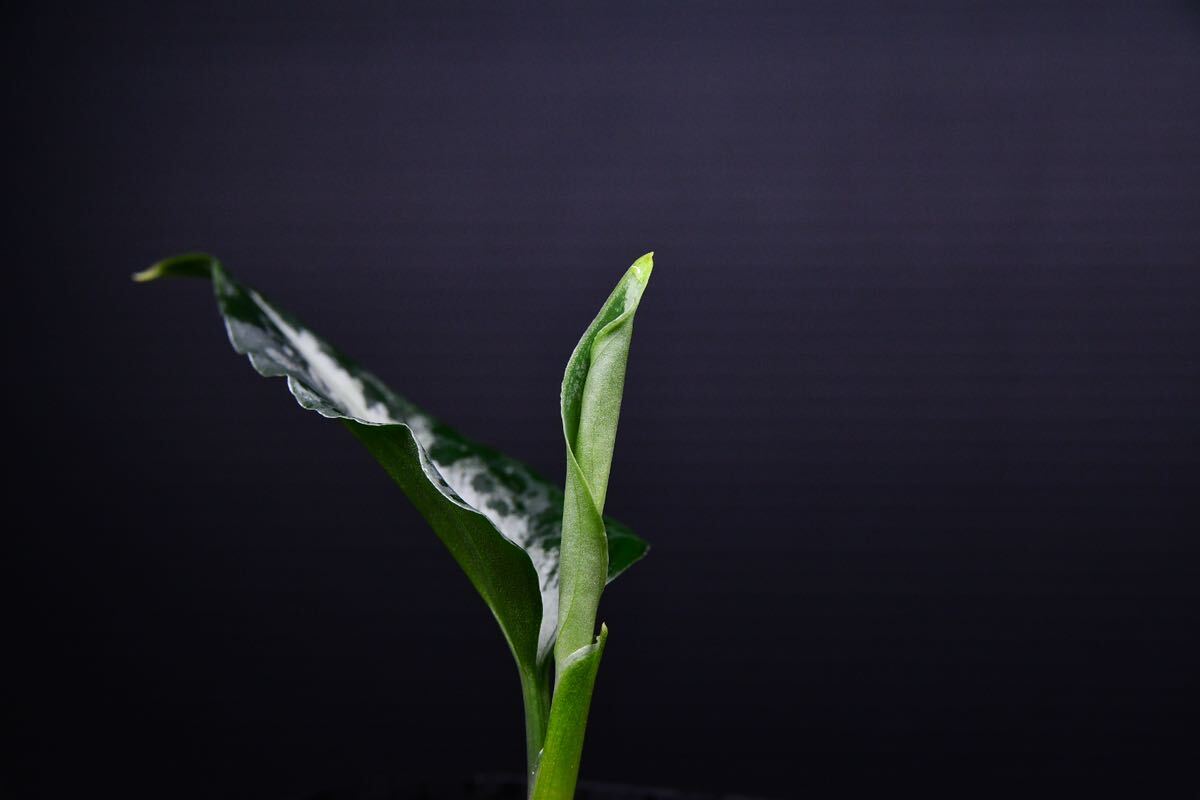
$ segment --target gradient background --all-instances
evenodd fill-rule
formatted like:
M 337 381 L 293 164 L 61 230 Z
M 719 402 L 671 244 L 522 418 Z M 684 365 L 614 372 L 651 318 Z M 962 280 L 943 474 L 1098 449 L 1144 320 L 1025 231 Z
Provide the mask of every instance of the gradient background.
M 579 334 L 625 265 L 652 248 L 659 264 L 639 317 L 608 510 L 653 542 L 652 556 L 613 587 L 601 610 L 611 629 L 583 770 L 588 778 L 779 797 L 978 796 L 1197 796 L 1200 646 L 1200 7 L 1188 2 L 699 4 L 508 12 L 486 6 L 209 3 L 74 8 L 46 4 L 9 18 L 4 39 L 10 119 L 9 366 L 11 501 L 9 607 L 5 793 L 14 797 L 306 798 L 318 790 L 522 768 L 517 675 L 490 616 L 408 503 L 345 431 L 297 408 L 279 382 L 262 380 L 228 349 L 207 288 L 186 282 L 134 287 L 127 274 L 169 253 L 205 248 L 416 401 L 464 431 L 556 476 L 563 468 L 556 398 L 562 367 Z

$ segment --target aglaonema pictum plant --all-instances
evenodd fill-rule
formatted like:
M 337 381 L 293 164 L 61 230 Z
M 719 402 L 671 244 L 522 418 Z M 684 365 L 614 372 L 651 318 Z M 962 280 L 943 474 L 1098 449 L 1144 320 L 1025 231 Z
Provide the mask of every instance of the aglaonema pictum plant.
M 594 683 L 607 638 L 607 626 L 596 627 L 598 605 L 605 585 L 645 555 L 648 546 L 627 528 L 603 514 L 635 314 L 652 270 L 652 253 L 641 257 L 628 269 L 585 332 L 568 360 L 561 388 L 561 417 L 566 446 L 565 491 L 519 462 L 464 438 L 383 384 L 256 291 L 235 281 L 213 256 L 194 253 L 169 258 L 134 276 L 140 282 L 168 276 L 210 279 L 231 344 L 261 375 L 283 377 L 299 405 L 342 423 L 370 451 L 442 540 L 494 615 L 516 662 L 523 694 L 529 796 L 534 800 L 569 800 L 574 795 Z

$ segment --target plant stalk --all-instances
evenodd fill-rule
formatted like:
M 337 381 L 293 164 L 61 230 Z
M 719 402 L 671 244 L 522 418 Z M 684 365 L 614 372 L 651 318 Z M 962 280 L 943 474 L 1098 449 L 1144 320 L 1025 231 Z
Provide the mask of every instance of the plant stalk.
M 602 624 L 600 633 L 594 643 L 582 648 L 565 661 L 563 671 L 557 678 L 543 752 L 531 789 L 530 800 L 571 800 L 574 796 L 596 675 L 607 637 L 607 627 Z
M 551 704 L 550 662 L 548 658 L 546 662 L 538 671 L 533 672 L 521 671 L 521 678 L 524 706 L 527 767 L 526 778 L 531 788 L 545 741 L 549 720 Z

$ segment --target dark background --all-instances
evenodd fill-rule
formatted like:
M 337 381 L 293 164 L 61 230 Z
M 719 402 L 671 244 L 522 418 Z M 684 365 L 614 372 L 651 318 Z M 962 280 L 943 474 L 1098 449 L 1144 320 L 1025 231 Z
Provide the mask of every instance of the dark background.
M 359 445 L 230 354 L 206 287 L 184 282 L 134 287 L 127 275 L 172 252 L 206 248 L 425 408 L 552 476 L 563 471 L 557 382 L 578 335 L 627 263 L 654 248 L 658 266 L 639 317 L 608 509 L 655 544 L 650 558 L 611 588 L 601 612 L 612 628 L 582 772 L 589 778 L 778 797 L 981 796 L 1196 795 L 1200 603 L 1200 11 L 1195 4 L 875 3 L 649 6 L 568 12 L 458 5 L 239 4 L 43 6 L 7 18 L 9 360 L 10 556 L 5 793 L 15 797 L 305 798 L 317 791 L 522 768 L 518 680 L 494 623 L 433 536 Z

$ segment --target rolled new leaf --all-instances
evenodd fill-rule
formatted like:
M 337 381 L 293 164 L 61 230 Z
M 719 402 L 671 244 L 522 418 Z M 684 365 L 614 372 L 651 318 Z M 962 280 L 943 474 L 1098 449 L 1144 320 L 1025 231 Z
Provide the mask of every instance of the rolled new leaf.
M 618 423 L 634 317 L 653 267 L 653 252 L 638 259 L 621 279 L 575 348 L 565 370 L 561 394 L 561 414 L 566 445 L 567 465 L 560 562 L 559 625 L 555 652 L 560 674 L 567 660 L 593 641 L 598 605 L 609 566 L 603 512 Z

